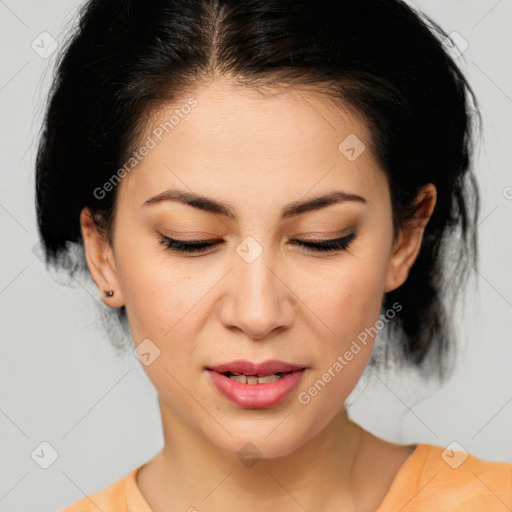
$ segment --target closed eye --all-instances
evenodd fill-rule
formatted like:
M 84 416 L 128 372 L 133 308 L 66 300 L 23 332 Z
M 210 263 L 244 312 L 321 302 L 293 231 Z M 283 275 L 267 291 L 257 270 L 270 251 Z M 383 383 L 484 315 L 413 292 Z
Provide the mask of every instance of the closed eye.
M 346 236 L 334 239 L 326 240 L 299 240 L 293 239 L 289 241 L 294 245 L 297 245 L 308 250 L 315 252 L 333 252 L 346 250 L 357 234 L 354 232 Z M 161 235 L 159 242 L 164 245 L 166 250 L 170 250 L 183 253 L 205 253 L 209 248 L 226 242 L 223 240 L 190 240 L 186 241 L 173 239 L 163 235 Z

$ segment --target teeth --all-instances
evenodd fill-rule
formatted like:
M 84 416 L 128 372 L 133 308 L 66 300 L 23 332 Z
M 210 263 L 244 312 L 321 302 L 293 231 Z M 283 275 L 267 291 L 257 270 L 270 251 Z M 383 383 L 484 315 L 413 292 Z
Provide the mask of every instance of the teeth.
M 274 374 L 262 376 L 248 376 L 241 374 L 237 374 L 233 373 L 228 375 L 229 378 L 237 382 L 250 385 L 259 384 L 263 384 L 268 383 L 275 382 L 280 379 L 281 374 Z
M 271 374 L 273 375 L 269 375 L 261 377 L 257 377 L 256 379 L 259 384 L 269 383 L 274 382 L 280 379 L 281 377 L 280 375 L 276 374 Z M 252 382 L 247 382 L 250 383 Z

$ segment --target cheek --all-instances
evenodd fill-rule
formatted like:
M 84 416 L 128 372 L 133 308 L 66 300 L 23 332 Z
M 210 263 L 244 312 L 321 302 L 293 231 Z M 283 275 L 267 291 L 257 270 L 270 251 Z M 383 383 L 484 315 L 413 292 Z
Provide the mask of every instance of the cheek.
M 316 403 L 328 410 L 335 410 L 343 400 L 347 398 L 359 380 L 367 365 L 372 352 L 377 332 L 375 328 L 381 311 L 386 263 L 377 253 L 368 252 L 366 258 L 350 256 L 343 265 L 339 264 L 329 272 L 329 279 L 324 279 L 315 287 L 316 303 L 323 305 L 319 315 L 324 323 L 330 327 L 331 337 L 318 336 L 322 340 L 315 372 L 307 386 L 305 398 L 306 401 L 317 393 L 324 397 Z
M 190 314 L 204 293 L 205 282 L 191 278 L 189 271 L 176 264 L 162 246 L 158 245 L 157 236 L 153 241 L 140 237 L 137 243 L 119 237 L 123 242 L 117 258 L 117 273 L 130 325 L 134 339 L 153 338 L 164 341 L 184 325 L 190 323 Z M 184 317 L 188 318 L 188 322 L 178 323 Z
M 315 432 L 322 428 L 348 397 L 358 383 L 370 359 L 375 339 L 374 327 L 381 311 L 383 270 L 372 261 L 367 264 L 348 265 L 344 268 L 338 267 L 336 280 L 332 278 L 315 289 L 317 294 L 317 303 L 325 305 L 320 314 L 323 322 L 330 327 L 332 337 L 319 336 L 320 349 L 315 352 L 320 356 L 316 362 L 314 371 L 302 388 L 297 398 L 300 404 L 305 407 L 304 411 L 317 418 L 309 427 Z
M 330 273 L 329 279 L 323 280 L 320 285 L 316 288 L 317 304 L 323 304 L 322 310 L 322 318 L 328 326 L 332 326 L 333 334 L 337 340 L 342 340 L 346 342 L 359 334 L 366 327 L 372 324 L 378 319 L 381 309 L 385 277 L 385 266 L 384 262 L 369 258 L 365 260 L 355 260 L 344 266 L 340 265 Z

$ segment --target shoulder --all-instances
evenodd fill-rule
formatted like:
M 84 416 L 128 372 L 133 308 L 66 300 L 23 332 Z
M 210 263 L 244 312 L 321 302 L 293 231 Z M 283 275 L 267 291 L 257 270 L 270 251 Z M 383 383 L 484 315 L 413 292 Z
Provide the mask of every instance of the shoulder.
M 132 480 L 135 481 L 135 474 L 138 468 L 132 469 L 132 471 L 101 490 L 84 497 L 65 508 L 57 512 L 96 512 L 99 510 L 106 512 L 116 510 L 127 510 L 127 492 L 129 492 Z
M 459 445 L 454 443 L 446 447 L 424 443 L 418 445 L 415 451 L 400 470 L 386 498 L 377 512 L 390 512 L 397 509 L 412 510 L 419 512 L 434 511 L 440 512 L 471 511 L 502 512 L 512 510 L 512 463 L 506 462 L 485 460 L 467 452 Z

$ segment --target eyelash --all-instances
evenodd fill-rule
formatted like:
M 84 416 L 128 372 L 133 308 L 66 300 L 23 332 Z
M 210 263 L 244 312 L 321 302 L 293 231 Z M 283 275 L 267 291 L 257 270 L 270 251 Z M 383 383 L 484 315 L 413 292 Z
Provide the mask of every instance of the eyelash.
M 165 249 L 183 253 L 201 253 L 209 248 L 224 242 L 218 242 L 211 240 L 207 240 L 203 241 L 199 240 L 184 241 L 180 240 L 172 239 L 161 234 L 160 243 L 165 246 Z M 334 252 L 346 250 L 356 236 L 356 232 L 343 237 L 316 242 L 308 241 L 292 240 L 292 243 L 309 249 L 314 252 Z

